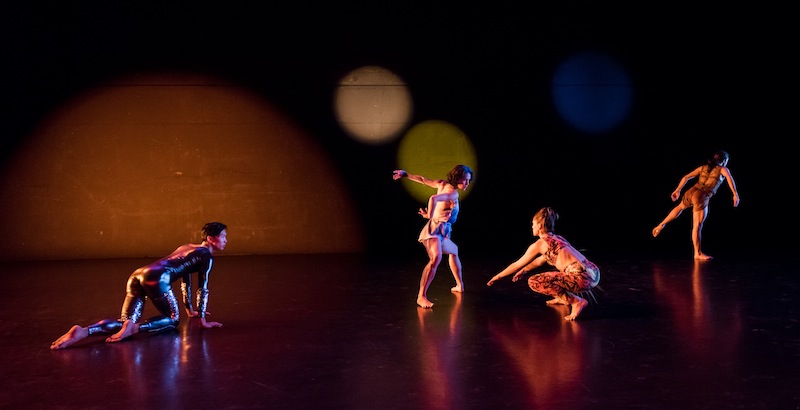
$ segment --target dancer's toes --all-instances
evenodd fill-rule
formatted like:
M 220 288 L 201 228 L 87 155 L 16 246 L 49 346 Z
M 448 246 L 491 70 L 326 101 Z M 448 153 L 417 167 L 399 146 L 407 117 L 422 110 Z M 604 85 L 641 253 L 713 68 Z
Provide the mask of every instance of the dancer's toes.
M 464 292 L 464 290 L 463 285 L 457 285 L 451 288 L 451 292 Z
M 112 343 L 119 342 L 137 333 L 138 333 L 138 326 L 130 320 L 126 320 L 123 324 L 122 328 L 116 333 L 106 339 L 106 343 Z
M 575 301 L 571 305 L 571 311 L 570 315 L 566 316 L 565 315 L 565 319 L 569 321 L 574 321 L 584 308 L 588 305 L 588 301 L 584 299 L 575 297 Z
M 428 308 L 432 308 L 434 304 L 431 302 L 425 297 L 418 297 L 417 301 L 417 305 L 421 306 L 420 307 L 428 309 Z
M 713 259 L 713 257 L 705 254 L 700 253 L 702 254 L 699 254 L 695 255 L 694 259 L 697 260 L 709 260 Z
M 51 344 L 50 349 L 55 350 L 62 349 L 67 347 L 87 337 L 88 335 L 88 329 L 77 325 L 74 325 L 69 331 L 53 342 Z

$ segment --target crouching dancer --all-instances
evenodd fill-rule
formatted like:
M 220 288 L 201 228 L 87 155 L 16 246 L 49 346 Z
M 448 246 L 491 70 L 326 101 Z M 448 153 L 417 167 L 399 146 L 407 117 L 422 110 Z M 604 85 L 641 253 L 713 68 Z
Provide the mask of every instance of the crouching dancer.
M 532 219 L 532 234 L 540 238 L 529 246 L 523 256 L 492 277 L 486 285 L 491 286 L 501 278 L 513 274 L 512 281 L 516 282 L 531 271 L 546 264 L 553 266 L 558 270 L 550 270 L 530 276 L 527 281 L 530 288 L 535 292 L 553 297 L 545 303 L 552 305 L 568 305 L 571 313 L 563 318 L 573 322 L 588 304 L 587 300 L 578 295 L 587 292 L 599 284 L 600 274 L 598 267 L 577 250 L 563 237 L 554 233 L 555 221 L 560 217 L 552 208 L 546 207 L 539 210 Z

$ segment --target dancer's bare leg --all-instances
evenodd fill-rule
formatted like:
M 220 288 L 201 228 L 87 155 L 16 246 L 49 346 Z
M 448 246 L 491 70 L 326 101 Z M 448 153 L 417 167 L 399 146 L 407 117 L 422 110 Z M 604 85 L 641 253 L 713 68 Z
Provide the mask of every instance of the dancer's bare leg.
M 703 253 L 701 250 L 702 231 L 704 222 L 707 216 L 707 208 L 702 210 L 693 212 L 693 221 L 692 238 L 694 250 L 694 260 L 711 260 L 713 257 Z
M 680 204 L 673 208 L 667 216 L 654 228 L 653 227 L 652 233 L 653 237 L 657 237 L 667 224 L 676 219 L 682 212 L 684 207 Z
M 434 261 L 430 261 L 423 270 L 420 281 L 420 286 L 416 303 L 423 308 L 432 308 L 433 304 L 427 297 L 427 291 L 432 280 L 435 275 Z
M 435 275 L 442 258 L 441 242 L 436 238 L 432 238 L 425 241 L 425 246 L 429 256 L 429 261 L 424 268 L 421 276 L 418 295 L 416 303 L 421 307 L 426 308 L 432 308 L 434 304 L 427 298 L 427 291 Z
M 584 308 L 588 305 L 588 301 L 576 295 L 572 295 L 572 303 L 570 303 L 571 309 L 570 315 L 566 316 L 565 315 L 565 319 L 569 321 L 574 321 Z
M 449 254 L 449 265 L 454 277 L 455 281 L 455 286 L 451 288 L 451 292 L 464 292 L 464 285 L 462 275 L 462 267 L 460 259 L 457 253 Z
M 565 301 L 557 297 L 553 297 L 553 299 L 546 301 L 546 304 L 549 305 L 565 305 L 569 304 Z
M 67 347 L 89 336 L 88 328 L 79 326 L 80 325 L 74 325 L 70 330 L 52 343 L 50 348 L 53 350 L 62 349 Z
M 126 320 L 123 324 L 121 329 L 116 333 L 106 339 L 106 342 L 113 343 L 121 341 L 125 339 L 138 333 L 139 329 L 139 325 L 130 320 Z

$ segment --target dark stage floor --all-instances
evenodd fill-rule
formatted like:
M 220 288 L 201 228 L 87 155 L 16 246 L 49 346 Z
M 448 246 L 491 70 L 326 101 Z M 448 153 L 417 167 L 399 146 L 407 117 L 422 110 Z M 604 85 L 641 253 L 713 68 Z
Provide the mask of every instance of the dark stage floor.
M 601 267 L 603 292 L 597 290 L 598 303 L 590 305 L 575 323 L 562 320 L 567 308 L 545 306 L 546 297 L 534 294 L 521 282 L 506 281 L 488 289 L 484 282 L 517 255 L 507 258 L 463 257 L 467 293 L 451 294 L 452 278 L 446 265 L 441 268 L 428 294 L 436 305 L 431 311 L 415 307 L 415 297 L 424 255 L 420 252 L 381 262 L 353 255 L 219 256 L 211 277 L 210 316 L 225 327 L 204 331 L 185 318 L 178 331 L 134 337 L 121 343 L 106 344 L 101 337 L 90 338 L 62 351 L 50 351 L 49 344 L 76 323 L 84 325 L 119 314 L 127 274 L 150 259 L 9 263 L 0 274 L 4 285 L 0 300 L 1 368 L 0 409 L 60 409 L 153 408 L 170 409 L 694 409 L 800 409 L 800 341 L 798 273 L 794 261 L 744 260 L 734 254 L 696 265 L 691 259 L 636 257 L 605 260 L 589 256 Z M 155 314 L 148 304 L 144 316 Z

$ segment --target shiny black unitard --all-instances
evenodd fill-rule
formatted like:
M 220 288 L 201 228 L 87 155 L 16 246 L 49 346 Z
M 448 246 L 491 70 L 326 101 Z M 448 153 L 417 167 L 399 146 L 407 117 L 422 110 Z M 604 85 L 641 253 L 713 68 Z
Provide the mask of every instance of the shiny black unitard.
M 192 305 L 192 273 L 198 273 L 197 310 L 199 317 L 205 317 L 208 300 L 208 281 L 213 262 L 212 251 L 203 246 L 190 244 L 179 247 L 170 255 L 141 268 L 136 269 L 130 276 L 127 283 L 126 297 L 121 310 L 121 315 L 118 320 L 106 319 L 89 326 L 89 334 L 114 333 L 120 330 L 124 321 L 129 320 L 139 322 L 145 302 L 148 298 L 161 314 L 145 321 L 139 325 L 139 331 L 155 332 L 177 328 L 180 318 L 178 304 L 172 288 L 172 283 L 180 279 L 183 299 L 186 307 L 193 310 Z

